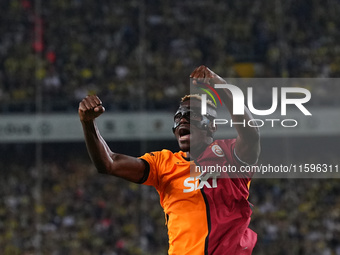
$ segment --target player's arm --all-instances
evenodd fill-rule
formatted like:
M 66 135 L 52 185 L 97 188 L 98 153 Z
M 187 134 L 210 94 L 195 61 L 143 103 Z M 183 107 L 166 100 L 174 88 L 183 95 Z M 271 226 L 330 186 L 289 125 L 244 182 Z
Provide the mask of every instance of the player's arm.
M 238 124 L 234 125 L 237 131 L 238 135 L 236 139 L 235 152 L 238 158 L 242 161 L 249 164 L 253 164 L 257 162 L 260 152 L 260 135 L 258 127 L 251 127 L 256 125 L 251 126 L 247 125 L 248 121 L 253 119 L 253 118 L 248 108 L 244 105 L 244 115 L 233 115 L 233 97 L 231 93 L 228 89 L 222 89 L 218 91 L 223 102 L 226 106 L 231 115 L 233 123 L 246 123 L 246 125 Z M 226 84 L 227 82 L 208 68 L 204 66 L 200 66 L 193 71 L 190 77 L 195 79 L 202 80 L 207 83 L 214 84 Z
M 146 166 L 144 161 L 138 158 L 112 152 L 107 144 L 101 135 L 95 122 L 95 118 L 101 115 L 105 110 L 100 99 L 96 96 L 88 96 L 80 102 L 78 112 L 83 129 L 87 149 L 92 161 L 97 169 L 100 173 L 108 174 L 123 178 L 129 181 L 138 183 L 143 179 Z

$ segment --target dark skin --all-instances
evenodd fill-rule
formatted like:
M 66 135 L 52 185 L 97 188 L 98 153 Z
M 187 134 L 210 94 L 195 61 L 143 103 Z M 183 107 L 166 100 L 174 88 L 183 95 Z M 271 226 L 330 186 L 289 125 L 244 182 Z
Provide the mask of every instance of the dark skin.
M 80 102 L 78 112 L 83 129 L 86 144 L 88 152 L 98 172 L 116 176 L 132 182 L 139 182 L 144 175 L 145 165 L 141 159 L 122 154 L 112 152 L 100 133 L 94 120 L 106 111 L 100 99 L 94 95 L 85 98 Z M 209 144 L 213 142 L 213 138 L 209 135 L 207 131 L 190 124 L 185 118 L 181 118 L 180 124 L 176 129 L 174 133 L 181 150 L 187 152 L 187 156 L 193 159 L 197 158 Z M 239 158 L 243 161 L 251 164 L 256 162 L 260 152 L 259 132 L 257 128 L 249 127 L 244 127 L 240 125 L 236 125 L 236 129 L 238 133 L 235 146 L 235 151 Z M 194 83 L 198 80 L 212 84 L 223 83 L 227 82 L 217 75 L 208 68 L 204 66 L 200 66 L 193 71 L 190 77 L 194 79 Z M 232 113 L 232 98 L 231 94 L 228 90 L 224 90 L 220 95 L 228 110 Z M 249 121 L 252 117 L 248 109 L 245 107 L 245 114 L 240 116 L 232 116 L 233 121 Z M 193 107 L 200 107 L 200 102 L 196 100 L 192 99 L 181 104 L 181 105 L 188 108 Z M 211 122 L 208 127 L 211 133 L 216 131 Z M 182 130 L 190 130 L 190 134 Z M 190 143 L 194 149 L 190 150 Z

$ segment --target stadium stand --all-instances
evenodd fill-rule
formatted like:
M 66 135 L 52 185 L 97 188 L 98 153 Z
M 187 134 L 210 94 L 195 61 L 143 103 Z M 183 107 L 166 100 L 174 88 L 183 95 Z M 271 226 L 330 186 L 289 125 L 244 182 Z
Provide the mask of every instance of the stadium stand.
M 43 111 L 48 113 L 69 112 L 75 113 L 80 99 L 89 93 L 97 93 L 106 104 L 107 110 L 117 112 L 134 111 L 142 107 L 148 111 L 169 110 L 187 90 L 188 75 L 196 65 L 203 64 L 228 77 L 284 77 L 337 78 L 340 73 L 339 40 L 340 4 L 337 0 L 237 1 L 179 1 L 146 0 L 142 1 L 97 1 L 83 0 L 41 1 L 41 16 L 36 15 L 36 6 L 29 0 L 0 1 L 0 16 L 4 25 L 0 26 L 0 114 L 31 113 L 36 111 L 36 96 L 41 85 Z M 25 254 L 41 254 L 64 255 L 82 254 L 121 255 L 165 254 L 167 250 L 167 238 L 163 215 L 156 192 L 113 178 L 107 178 L 96 173 L 87 156 L 84 144 L 43 144 L 42 177 L 35 168 L 35 144 L 0 144 L 1 162 L 0 197 L 0 254 L 8 255 Z M 340 255 L 339 179 L 255 179 L 252 184 L 250 201 L 255 205 L 251 226 L 258 234 L 259 238 L 254 255 L 278 254 Z M 300 152 L 299 159 L 290 154 L 291 161 L 309 162 L 311 156 L 317 161 L 338 162 L 338 147 L 334 146 L 321 153 Z M 317 103 L 323 105 L 339 105 L 340 86 L 330 93 L 321 89 L 313 92 Z M 279 162 L 282 155 L 266 150 L 263 154 L 262 162 Z M 138 148 L 128 152 L 133 155 L 141 155 Z M 276 140 L 267 140 L 268 147 L 276 145 Z M 318 144 L 324 138 L 309 138 Z M 113 147 L 123 148 L 120 143 L 111 143 Z M 290 142 L 291 149 L 301 140 Z M 170 142 L 170 149 L 176 150 L 176 145 Z M 144 8 L 145 19 L 139 19 Z
M 113 3 L 107 0 L 99 4 L 87 0 L 77 1 L 45 2 L 41 5 L 41 17 L 37 19 L 36 9 L 31 0 L 2 1 L 0 11 L 4 22 L 9 25 L 1 27 L 0 52 L 1 112 L 13 112 L 22 111 L 31 112 L 35 110 L 36 81 L 41 85 L 44 105 L 44 111 L 72 111 L 82 97 L 89 93 L 96 93 L 109 103 L 108 109 L 118 111 L 135 110 L 142 106 L 149 110 L 164 109 L 184 93 L 188 83 L 188 75 L 196 65 L 203 63 L 227 77 L 338 77 L 340 68 L 338 56 L 339 20 L 337 13 L 340 8 L 338 1 L 315 1 L 311 4 L 304 1 L 286 1 L 279 6 L 280 1 L 267 2 L 263 1 L 244 1 L 237 3 L 230 1 L 217 1 L 213 3 L 185 1 L 174 1 L 170 3 L 154 0 L 145 1 L 144 19 L 139 19 L 142 10 L 138 1 Z M 339 102 L 329 93 L 330 100 L 322 100 L 327 104 Z M 147 97 L 146 104 L 141 103 L 140 92 Z M 144 87 L 143 91 L 137 90 L 140 86 Z M 141 54 L 141 46 L 145 50 Z

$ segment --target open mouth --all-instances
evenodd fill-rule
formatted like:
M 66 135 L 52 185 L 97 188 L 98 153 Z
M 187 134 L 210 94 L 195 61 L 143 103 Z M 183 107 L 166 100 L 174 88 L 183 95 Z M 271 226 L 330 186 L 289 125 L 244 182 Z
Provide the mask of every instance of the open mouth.
M 190 129 L 186 127 L 180 127 L 178 131 L 179 137 L 182 138 L 189 138 L 190 134 Z

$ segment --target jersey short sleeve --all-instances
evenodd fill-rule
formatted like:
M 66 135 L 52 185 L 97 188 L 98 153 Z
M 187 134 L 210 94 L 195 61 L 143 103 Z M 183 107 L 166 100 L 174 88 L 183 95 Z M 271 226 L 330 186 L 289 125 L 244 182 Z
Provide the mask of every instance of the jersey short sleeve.
M 157 152 L 153 152 L 147 153 L 140 157 L 143 160 L 148 164 L 149 168 L 147 179 L 142 183 L 145 185 L 153 186 L 157 188 L 159 185 L 159 176 L 158 169 L 161 169 L 162 161 L 162 152 L 160 151 L 155 151 Z
M 142 184 L 153 186 L 159 191 L 162 185 L 163 184 L 168 181 L 169 176 L 172 176 L 175 170 L 184 174 L 189 174 L 190 163 L 184 159 L 185 153 L 181 151 L 174 153 L 169 150 L 163 149 L 165 150 L 147 153 L 140 157 L 149 167 L 149 173 L 146 179 Z

